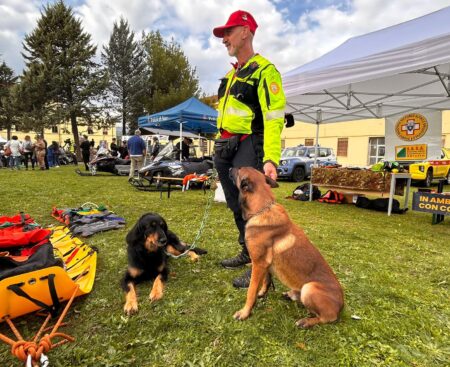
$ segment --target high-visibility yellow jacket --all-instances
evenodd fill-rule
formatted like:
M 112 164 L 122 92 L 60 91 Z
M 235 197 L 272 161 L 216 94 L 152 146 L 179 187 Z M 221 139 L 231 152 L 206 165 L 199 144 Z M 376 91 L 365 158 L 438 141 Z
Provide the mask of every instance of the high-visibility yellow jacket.
M 263 57 L 256 54 L 239 70 L 233 69 L 227 73 L 221 82 L 218 93 L 219 100 L 217 125 L 219 130 L 224 130 L 236 134 L 258 134 L 263 135 L 264 145 L 264 153 L 263 162 L 271 161 L 278 166 L 281 154 L 281 133 L 284 123 L 284 113 L 286 101 L 282 86 L 280 74 L 273 64 Z

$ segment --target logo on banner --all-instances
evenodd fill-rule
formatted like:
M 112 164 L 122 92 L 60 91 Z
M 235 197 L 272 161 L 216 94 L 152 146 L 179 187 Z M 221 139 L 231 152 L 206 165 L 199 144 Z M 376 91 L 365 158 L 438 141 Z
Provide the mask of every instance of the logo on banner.
M 395 147 L 395 160 L 401 161 L 402 160 L 425 160 L 427 157 L 427 145 L 425 144 L 420 144 L 420 145 L 398 146 Z
M 428 124 L 427 119 L 422 115 L 417 113 L 413 113 L 401 117 L 397 122 L 395 126 L 395 130 L 398 137 L 403 140 L 409 141 L 413 141 L 418 139 L 422 137 L 426 132 L 428 128 Z

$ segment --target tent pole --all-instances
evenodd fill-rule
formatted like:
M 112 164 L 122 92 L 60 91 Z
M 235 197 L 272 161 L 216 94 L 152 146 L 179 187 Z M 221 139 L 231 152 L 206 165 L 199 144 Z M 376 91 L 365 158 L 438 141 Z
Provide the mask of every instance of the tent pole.
M 182 160 L 182 125 L 181 118 L 179 123 L 180 125 L 180 141 L 179 145 L 180 149 L 180 163 Z
M 313 173 L 313 167 L 316 167 L 319 148 L 318 139 L 319 141 L 319 126 L 322 119 L 322 115 L 321 110 L 317 110 L 316 123 L 316 136 L 315 143 L 316 141 L 315 148 L 315 153 L 313 166 L 311 168 L 310 178 L 309 193 L 310 193 L 309 197 L 309 201 L 313 201 L 313 186 L 312 182 L 313 178 L 312 171 Z

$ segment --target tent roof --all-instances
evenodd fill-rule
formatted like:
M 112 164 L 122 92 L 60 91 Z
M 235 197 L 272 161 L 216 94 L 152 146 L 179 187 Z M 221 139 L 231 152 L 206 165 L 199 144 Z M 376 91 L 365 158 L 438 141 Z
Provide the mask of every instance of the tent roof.
M 200 101 L 196 97 L 192 97 L 176 106 L 164 111 L 150 115 L 138 117 L 138 126 L 141 128 L 152 128 L 173 131 L 180 131 L 180 124 L 182 124 L 182 130 L 198 134 L 201 133 L 213 133 L 217 132 L 216 122 L 217 116 L 217 111 Z
M 283 75 L 283 83 L 288 103 L 287 112 L 291 112 L 299 120 L 307 122 L 335 122 L 371 118 L 378 118 L 401 114 L 420 109 L 429 110 L 441 110 L 450 109 L 450 86 L 449 82 L 450 66 L 450 6 L 433 13 L 393 26 L 350 39 L 332 51 L 313 61 L 288 72 Z
M 155 128 L 149 127 L 143 127 L 141 128 L 153 134 L 159 135 L 174 136 L 179 137 L 180 135 L 179 130 L 173 131 Z M 196 138 L 194 139 L 198 138 L 198 135 L 189 132 L 183 131 L 182 134 L 183 137 Z

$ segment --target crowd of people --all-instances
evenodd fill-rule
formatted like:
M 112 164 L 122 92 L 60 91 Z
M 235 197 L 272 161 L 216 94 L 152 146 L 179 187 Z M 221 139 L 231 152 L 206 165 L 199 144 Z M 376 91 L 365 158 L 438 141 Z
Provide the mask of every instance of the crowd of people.
M 30 166 L 33 171 L 36 168 L 44 170 L 54 167 L 59 167 L 62 159 L 70 153 L 70 142 L 66 142 L 65 147 L 61 147 L 59 143 L 53 140 L 49 145 L 42 135 L 36 135 L 34 142 L 29 135 L 25 136 L 23 141 L 19 140 L 17 136 L 13 135 L 9 141 L 4 145 L 1 156 L 0 166 L 9 168 L 12 170 L 19 170 L 24 167 L 26 171 Z M 70 161 L 77 158 L 72 153 Z

